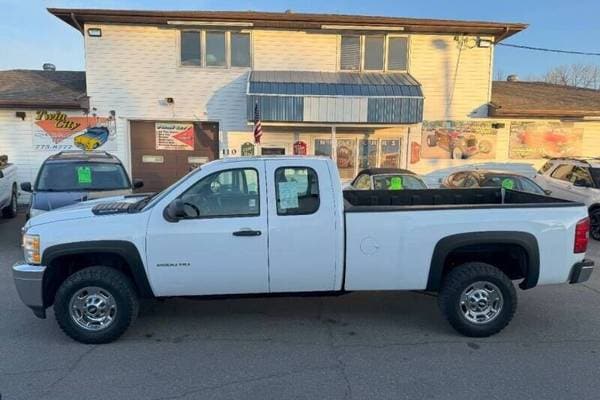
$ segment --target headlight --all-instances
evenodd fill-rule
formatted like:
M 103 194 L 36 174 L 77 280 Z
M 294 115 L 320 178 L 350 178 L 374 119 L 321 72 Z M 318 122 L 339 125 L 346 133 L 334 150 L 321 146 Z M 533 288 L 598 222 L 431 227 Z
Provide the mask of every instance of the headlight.
M 23 248 L 25 261 L 29 264 L 41 264 L 40 243 L 40 239 L 39 235 L 23 234 Z

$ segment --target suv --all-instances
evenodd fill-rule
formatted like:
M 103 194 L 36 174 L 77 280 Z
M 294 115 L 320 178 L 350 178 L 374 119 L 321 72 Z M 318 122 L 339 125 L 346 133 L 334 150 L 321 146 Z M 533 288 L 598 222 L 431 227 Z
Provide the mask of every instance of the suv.
M 553 197 L 584 203 L 588 208 L 591 221 L 591 225 L 590 236 L 596 240 L 600 240 L 600 158 L 578 159 L 580 158 L 552 158 L 545 163 L 539 170 L 534 178 L 537 183 L 543 188 L 551 191 Z
M 515 190 L 541 195 L 550 195 L 551 191 L 542 189 L 539 185 L 529 178 L 512 172 L 489 170 L 462 170 L 449 175 L 442 181 L 440 187 L 449 189 L 464 188 L 501 187 L 506 189 Z
M 131 194 L 134 189 L 142 187 L 144 182 L 137 180 L 132 183 L 120 160 L 116 157 L 106 152 L 94 151 L 63 151 L 46 159 L 40 168 L 34 186 L 29 182 L 23 182 L 20 187 L 23 191 L 32 193 L 27 213 L 27 219 L 48 211 L 61 207 L 96 198 Z

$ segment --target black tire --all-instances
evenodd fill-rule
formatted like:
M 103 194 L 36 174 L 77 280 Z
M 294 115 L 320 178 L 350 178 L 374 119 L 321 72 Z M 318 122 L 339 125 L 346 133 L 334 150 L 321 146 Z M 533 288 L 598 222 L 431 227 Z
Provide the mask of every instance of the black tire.
M 11 201 L 8 206 L 5 207 L 2 211 L 2 213 L 3 217 L 8 218 L 14 218 L 17 214 L 17 192 L 15 187 L 12 188 L 11 197 Z
M 131 280 L 121 272 L 113 268 L 98 266 L 83 269 L 68 277 L 61 285 L 56 294 L 54 306 L 55 316 L 60 328 L 69 336 L 79 342 L 87 344 L 95 344 L 108 343 L 117 339 L 126 331 L 137 315 L 139 307 L 138 297 Z M 97 287 L 111 295 L 116 306 L 113 321 L 103 329 L 93 331 L 80 326 L 71 315 L 70 301 L 78 292 L 88 287 Z
M 448 273 L 443 282 L 438 298 L 438 303 L 442 313 L 453 328 L 462 334 L 471 337 L 487 337 L 499 332 L 509 324 L 513 317 L 517 306 L 517 297 L 515 289 L 511 281 L 502 271 L 491 265 L 478 262 L 470 262 L 456 267 Z M 461 297 L 464 291 L 479 282 L 486 282 L 496 287 L 502 295 L 502 304 L 493 318 L 486 322 L 482 321 L 475 323 L 468 319 L 463 310 L 468 309 L 467 304 L 461 304 Z
M 596 209 L 595 209 L 590 212 L 590 237 L 596 241 L 600 241 L 600 208 Z

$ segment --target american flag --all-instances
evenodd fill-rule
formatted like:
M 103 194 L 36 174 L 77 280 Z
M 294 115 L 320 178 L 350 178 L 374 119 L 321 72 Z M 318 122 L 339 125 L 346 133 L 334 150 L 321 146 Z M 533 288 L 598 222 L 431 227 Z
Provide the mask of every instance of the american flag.
M 258 102 L 255 103 L 254 116 L 254 139 L 255 143 L 260 144 L 260 142 L 262 135 L 262 126 L 260 118 L 260 113 L 259 109 Z

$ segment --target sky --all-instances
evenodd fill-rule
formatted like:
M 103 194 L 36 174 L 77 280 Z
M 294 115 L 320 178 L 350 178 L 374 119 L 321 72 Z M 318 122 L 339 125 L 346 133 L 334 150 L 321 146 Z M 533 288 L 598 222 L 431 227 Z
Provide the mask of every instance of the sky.
M 141 0 L 0 0 L 2 15 L 0 26 L 0 69 L 41 69 L 42 63 L 51 62 L 60 70 L 84 70 L 83 39 L 78 31 L 46 12 L 47 7 L 179 10 L 231 10 L 282 11 L 289 9 L 296 12 L 333 13 L 428 18 L 478 20 L 528 23 L 530 28 L 504 41 L 514 44 L 579 51 L 600 52 L 600 0 L 505 0 L 501 1 L 443 0 L 329 0 L 325 1 L 299 0 Z M 600 57 L 556 54 L 509 48 L 498 46 L 495 53 L 495 74 L 516 74 L 525 79 L 535 78 L 556 65 L 579 63 L 600 65 Z

